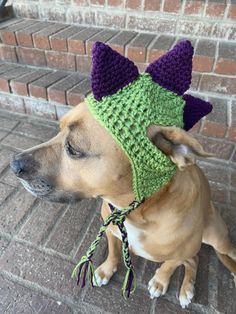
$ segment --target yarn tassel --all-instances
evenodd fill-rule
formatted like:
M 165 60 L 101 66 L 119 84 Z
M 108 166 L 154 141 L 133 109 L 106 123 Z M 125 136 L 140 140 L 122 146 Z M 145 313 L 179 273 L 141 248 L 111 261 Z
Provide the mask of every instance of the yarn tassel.
M 71 277 L 74 278 L 77 274 L 77 285 L 81 284 L 80 283 L 81 277 L 82 279 L 82 283 L 81 288 L 82 288 L 86 285 L 86 281 L 87 279 L 91 282 L 92 286 L 94 286 L 93 281 L 94 280 L 96 285 L 97 285 L 96 278 L 94 275 L 94 267 L 92 261 L 85 256 L 83 256 L 81 260 L 76 266 L 73 271 Z
M 135 274 L 133 270 L 133 268 L 129 268 L 126 273 L 124 281 L 122 287 L 122 292 L 124 299 L 125 299 L 129 298 L 130 294 L 134 292 L 136 289 L 136 278 Z

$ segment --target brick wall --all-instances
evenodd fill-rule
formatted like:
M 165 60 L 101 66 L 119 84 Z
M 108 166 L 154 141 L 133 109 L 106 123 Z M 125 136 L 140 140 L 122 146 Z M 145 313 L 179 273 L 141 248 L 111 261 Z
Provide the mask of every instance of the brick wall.
M 152 32 L 155 33 L 159 32 L 170 34 L 176 34 L 184 36 L 189 35 L 193 37 L 204 37 L 219 38 L 231 40 L 236 40 L 236 0 L 210 0 L 206 1 L 200 0 L 111 0 L 13 0 L 14 7 L 17 15 L 25 17 L 36 18 L 88 25 L 103 26 L 113 28 Z

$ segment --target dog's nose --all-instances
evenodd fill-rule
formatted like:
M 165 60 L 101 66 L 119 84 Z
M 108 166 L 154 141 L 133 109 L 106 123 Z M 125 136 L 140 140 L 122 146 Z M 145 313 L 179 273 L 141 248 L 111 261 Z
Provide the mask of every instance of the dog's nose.
M 10 162 L 10 166 L 13 172 L 18 176 L 19 176 L 25 172 L 26 170 L 26 160 L 22 159 L 15 159 Z

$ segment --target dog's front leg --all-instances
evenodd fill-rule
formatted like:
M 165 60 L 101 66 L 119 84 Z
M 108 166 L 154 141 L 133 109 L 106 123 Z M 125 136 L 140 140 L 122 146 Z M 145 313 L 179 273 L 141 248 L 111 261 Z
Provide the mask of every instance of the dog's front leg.
M 176 268 L 182 264 L 182 262 L 178 260 L 169 260 L 165 262 L 156 270 L 155 274 L 149 282 L 148 284 L 148 288 L 150 295 L 151 298 L 159 297 L 165 294 L 167 290 L 169 285 L 170 279 Z
M 118 263 L 120 262 L 121 256 L 121 241 L 113 235 L 111 231 L 108 228 L 106 232 L 108 243 L 108 254 L 107 258 L 104 263 L 103 263 L 97 268 L 95 272 L 95 276 L 96 280 L 94 280 L 94 284 L 98 286 L 106 285 L 109 281 L 112 276 L 117 270 Z

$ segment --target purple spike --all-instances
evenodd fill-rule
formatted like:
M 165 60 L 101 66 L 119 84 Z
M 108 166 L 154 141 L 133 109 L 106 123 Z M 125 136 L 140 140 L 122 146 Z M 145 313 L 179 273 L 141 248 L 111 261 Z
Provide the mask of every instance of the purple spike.
M 183 96 L 184 101 L 185 99 L 186 104 L 184 108 L 183 118 L 184 122 L 184 130 L 188 131 L 190 129 L 203 117 L 212 111 L 212 106 L 210 103 L 203 100 L 199 98 L 194 97 L 190 95 L 187 94 Z
M 99 101 L 104 96 L 112 95 L 136 79 L 139 75 L 138 70 L 134 63 L 117 52 L 113 50 L 108 46 L 101 42 L 97 42 L 93 45 L 92 54 L 92 66 L 91 79 L 92 89 L 95 99 Z
M 185 91 L 189 89 L 191 82 L 192 70 L 192 66 L 193 48 L 190 41 L 186 40 L 187 41 L 182 41 L 175 45 L 172 50 L 169 51 L 158 59 L 152 63 L 147 67 L 146 72 L 150 74 L 154 82 L 171 91 L 179 95 L 183 95 Z

